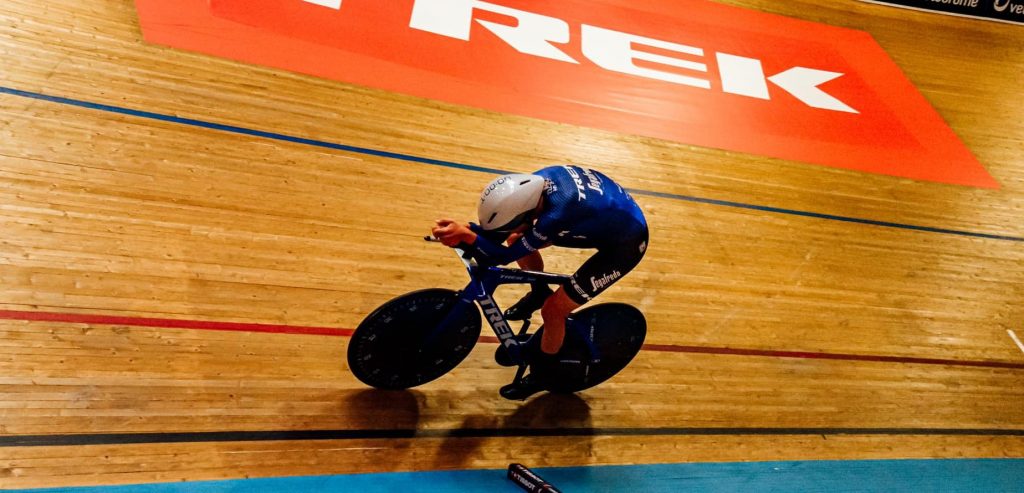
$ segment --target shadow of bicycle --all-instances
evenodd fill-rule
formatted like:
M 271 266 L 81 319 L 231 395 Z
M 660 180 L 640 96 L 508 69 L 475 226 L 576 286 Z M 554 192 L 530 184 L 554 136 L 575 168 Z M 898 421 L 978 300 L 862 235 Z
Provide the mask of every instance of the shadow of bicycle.
M 590 404 L 578 394 L 560 394 L 546 393 L 517 408 L 513 413 L 504 416 L 496 413 L 466 416 L 461 426 L 444 438 L 438 450 L 434 462 L 435 468 L 470 467 L 494 467 L 493 463 L 480 462 L 502 454 L 510 462 L 530 463 L 532 456 L 546 449 L 550 453 L 551 447 L 536 447 L 536 440 L 558 441 L 562 453 L 576 457 L 591 456 L 593 443 Z
M 410 390 L 388 390 L 366 389 L 346 395 L 341 408 L 346 415 L 341 417 L 348 425 L 350 429 L 364 429 L 417 430 L 420 419 L 420 410 L 423 406 L 424 396 L 421 392 Z
M 590 428 L 591 419 L 589 403 L 578 394 L 572 393 L 568 394 L 546 393 L 520 406 L 516 411 L 504 418 L 503 427 L 510 428 L 548 429 L 554 430 L 567 429 L 577 430 Z

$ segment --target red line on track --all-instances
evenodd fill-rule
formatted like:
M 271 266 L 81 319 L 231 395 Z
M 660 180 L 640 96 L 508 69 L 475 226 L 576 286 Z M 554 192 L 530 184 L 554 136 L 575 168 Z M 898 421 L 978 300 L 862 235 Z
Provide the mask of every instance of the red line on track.
M 784 358 L 835 360 L 935 365 L 1020 369 L 1024 369 L 1024 363 L 1018 363 L 998 361 L 961 360 L 857 354 L 806 352 L 709 347 L 647 344 L 643 346 L 644 350 L 671 352 L 726 355 L 754 356 Z
M 84 324 L 115 325 L 202 330 L 231 331 L 349 337 L 354 333 L 354 329 L 266 324 L 131 317 L 90 314 L 0 310 L 0 319 Z M 788 351 L 654 344 L 644 344 L 643 349 L 647 351 L 784 358 L 856 361 L 891 363 L 1017 369 L 1024 369 L 1024 363 L 997 361 L 980 361 L 855 354 Z M 497 337 L 483 336 L 479 341 L 487 343 L 498 343 Z
M 335 336 L 345 337 L 353 335 L 353 329 L 265 324 L 184 320 L 114 316 L 90 314 L 16 311 L 0 310 L 0 319 L 107 325 L 117 325 L 204 330 L 272 333 Z

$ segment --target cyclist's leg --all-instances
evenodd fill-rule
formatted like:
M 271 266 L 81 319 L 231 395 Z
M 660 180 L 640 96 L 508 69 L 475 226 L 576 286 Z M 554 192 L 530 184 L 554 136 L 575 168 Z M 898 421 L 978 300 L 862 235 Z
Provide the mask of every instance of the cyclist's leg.
M 516 321 L 529 319 L 535 311 L 541 308 L 545 300 L 552 295 L 553 291 L 545 283 L 539 282 L 531 284 L 530 291 L 523 296 L 519 301 L 506 310 L 505 315 L 508 320 Z M 518 265 L 525 270 L 536 271 L 540 272 L 544 270 L 544 262 L 540 252 L 536 251 L 517 261 Z
M 545 283 L 533 283 L 530 290 L 517 302 L 505 311 L 505 318 L 510 321 L 519 321 L 529 319 L 535 311 L 541 308 L 544 302 L 553 292 Z M 521 258 L 517 262 L 521 269 L 540 272 L 544 270 L 544 261 L 539 251 L 535 251 L 525 257 Z M 503 346 L 499 345 L 495 352 L 495 361 L 502 366 L 514 366 L 513 361 Z M 507 242 L 511 244 L 518 240 L 519 236 L 514 235 Z M 529 338 L 516 336 L 521 342 L 525 342 Z
M 541 310 L 544 321 L 544 330 L 541 341 L 541 350 L 548 355 L 555 355 L 561 347 L 564 339 L 565 326 L 567 315 L 583 304 L 572 300 L 566 293 L 566 289 L 562 287 L 546 300 Z
M 645 229 L 629 237 L 622 243 L 613 247 L 600 249 L 577 270 L 570 279 L 569 283 L 549 298 L 542 309 L 545 331 L 541 349 L 548 354 L 556 354 L 561 347 L 564 337 L 566 318 L 572 310 L 588 302 L 627 274 L 641 261 L 647 249 L 648 233 Z
M 538 251 L 534 251 L 528 255 L 517 260 L 517 263 L 521 269 L 540 272 L 544 270 L 544 262 L 540 252 Z

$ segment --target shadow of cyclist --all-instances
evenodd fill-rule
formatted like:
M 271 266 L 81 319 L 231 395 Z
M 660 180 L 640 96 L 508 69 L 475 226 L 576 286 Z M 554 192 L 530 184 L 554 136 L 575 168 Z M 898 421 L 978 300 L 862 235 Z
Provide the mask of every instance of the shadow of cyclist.
M 452 431 L 454 436 L 445 437 L 439 448 L 434 463 L 437 468 L 463 465 L 472 466 L 471 461 L 481 456 L 478 452 L 485 443 L 503 440 L 501 448 L 511 456 L 509 462 L 520 461 L 530 462 L 531 454 L 544 453 L 545 448 L 535 447 L 535 440 L 557 440 L 566 447 L 572 447 L 571 456 L 584 457 L 591 455 L 593 443 L 590 404 L 578 394 L 562 394 L 546 393 L 517 408 L 512 414 L 504 416 L 492 414 L 472 415 L 466 417 L 461 427 Z M 485 436 L 459 436 L 460 434 Z
M 520 428 L 557 430 L 562 429 L 571 429 L 575 430 L 590 429 L 591 420 L 589 403 L 578 394 L 545 393 L 522 406 L 504 419 L 502 424 L 504 428 L 518 429 Z

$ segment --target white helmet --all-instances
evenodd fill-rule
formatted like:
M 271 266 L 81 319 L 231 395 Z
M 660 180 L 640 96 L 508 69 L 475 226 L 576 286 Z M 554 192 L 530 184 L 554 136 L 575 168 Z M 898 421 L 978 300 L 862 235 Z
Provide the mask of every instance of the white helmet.
M 540 202 L 545 185 L 545 179 L 539 175 L 527 174 L 508 174 L 500 177 L 491 182 L 482 192 L 478 209 L 478 215 L 481 227 L 485 230 L 490 231 L 508 232 L 525 222 Z

